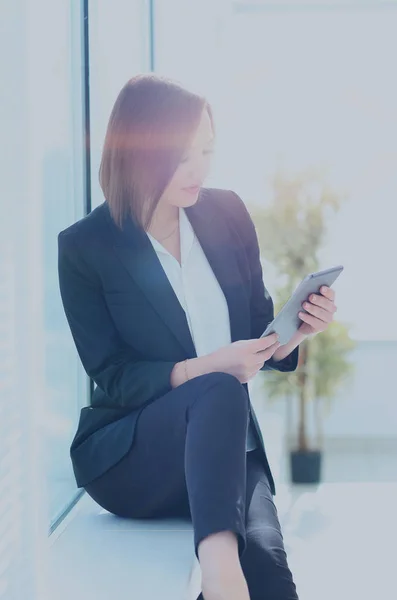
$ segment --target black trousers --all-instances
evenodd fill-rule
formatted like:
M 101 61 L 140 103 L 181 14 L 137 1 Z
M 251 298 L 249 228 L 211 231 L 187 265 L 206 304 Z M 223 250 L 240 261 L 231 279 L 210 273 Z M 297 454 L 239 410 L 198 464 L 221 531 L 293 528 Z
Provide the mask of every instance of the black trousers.
M 249 588 L 251 600 L 297 600 L 296 588 L 288 565 L 279 521 L 265 470 L 256 450 L 247 453 L 245 447 L 249 416 L 249 402 L 247 392 L 235 377 L 222 373 L 211 373 L 191 380 L 148 405 L 142 412 L 139 418 L 132 449 L 119 463 L 85 487 L 88 494 L 101 506 L 113 514 L 128 518 L 187 517 L 192 520 L 194 531 L 194 548 L 197 558 L 199 542 L 211 534 L 225 530 L 235 532 L 237 536 L 240 560 Z

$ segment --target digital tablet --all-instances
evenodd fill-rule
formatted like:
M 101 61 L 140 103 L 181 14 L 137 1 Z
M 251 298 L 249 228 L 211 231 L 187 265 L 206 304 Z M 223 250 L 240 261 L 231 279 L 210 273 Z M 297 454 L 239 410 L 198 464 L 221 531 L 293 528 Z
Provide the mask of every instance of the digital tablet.
M 315 293 L 319 293 L 320 288 L 324 285 L 330 287 L 334 282 L 343 270 L 343 266 L 339 265 L 329 269 L 309 274 L 303 279 L 287 302 L 281 309 L 271 323 L 267 327 L 261 337 L 267 336 L 273 333 L 277 333 L 279 337 L 278 341 L 283 345 L 287 343 L 303 322 L 298 315 L 299 312 L 306 312 L 302 306 L 303 302 L 307 300 L 310 294 Z

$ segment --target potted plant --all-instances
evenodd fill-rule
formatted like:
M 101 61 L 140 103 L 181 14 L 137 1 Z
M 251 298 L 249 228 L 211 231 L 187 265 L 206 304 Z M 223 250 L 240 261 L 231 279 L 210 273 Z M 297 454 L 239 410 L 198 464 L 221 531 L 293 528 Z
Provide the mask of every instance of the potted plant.
M 275 269 L 277 282 L 274 298 L 276 313 L 287 300 L 298 284 L 307 274 L 320 269 L 320 253 L 325 241 L 327 225 L 331 217 L 340 208 L 340 197 L 324 183 L 319 172 L 309 170 L 294 177 L 288 177 L 279 172 L 273 178 L 274 198 L 271 206 L 251 208 L 258 235 L 261 254 Z M 295 434 L 291 436 L 290 457 L 291 476 L 294 483 L 318 483 L 321 479 L 321 471 L 323 444 L 322 433 L 322 417 L 324 402 L 330 402 L 338 389 L 352 372 L 352 364 L 347 360 L 355 344 L 349 337 L 348 326 L 334 320 L 324 332 L 308 337 L 301 343 L 298 368 L 295 372 L 287 373 L 268 371 L 262 374 L 267 397 L 271 400 L 278 398 L 297 399 L 297 426 Z M 309 406 L 313 408 L 315 431 L 315 440 L 310 439 L 308 414 Z

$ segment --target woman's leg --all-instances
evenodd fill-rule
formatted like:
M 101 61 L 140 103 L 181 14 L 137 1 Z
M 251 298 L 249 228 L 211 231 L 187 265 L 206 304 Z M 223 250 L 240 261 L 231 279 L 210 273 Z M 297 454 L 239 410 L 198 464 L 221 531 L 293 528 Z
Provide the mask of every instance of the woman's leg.
M 266 474 L 255 450 L 247 454 L 247 486 L 246 509 L 246 536 L 247 544 L 246 549 L 241 559 L 241 563 L 248 585 L 251 600 L 297 600 L 298 596 L 291 572 L 288 566 L 281 529 L 277 513 Z
M 85 487 L 89 495 L 104 508 L 120 516 L 140 518 L 174 515 L 191 516 L 193 522 L 195 551 L 197 558 L 199 543 L 212 534 L 223 531 L 230 531 L 236 534 L 238 542 L 238 550 L 240 557 L 245 549 L 246 454 L 245 449 L 249 415 L 249 402 L 247 393 L 237 379 L 224 373 L 212 373 L 194 379 L 179 387 L 147 406 L 142 412 L 138 421 L 132 449 L 120 462 L 100 477 Z

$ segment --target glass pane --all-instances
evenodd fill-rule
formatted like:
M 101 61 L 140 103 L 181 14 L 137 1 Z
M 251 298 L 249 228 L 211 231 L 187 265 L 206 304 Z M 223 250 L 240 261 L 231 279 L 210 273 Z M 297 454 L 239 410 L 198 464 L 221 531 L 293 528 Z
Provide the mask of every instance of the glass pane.
M 63 309 L 59 291 L 57 260 L 58 255 L 57 242 L 58 233 L 83 216 L 85 208 L 84 149 L 84 105 L 82 13 L 79 3 L 74 4 L 71 10 L 69 3 L 58 3 L 59 19 L 52 25 L 55 29 L 53 51 L 56 55 L 56 67 L 51 74 L 51 92 L 53 100 L 53 109 L 48 116 L 48 151 L 43 167 L 43 254 L 45 295 L 44 309 L 46 348 L 46 399 L 48 410 L 46 469 L 48 481 L 50 521 L 54 521 L 73 499 L 77 491 L 69 455 L 69 447 L 74 434 L 81 406 L 88 402 L 88 380 L 81 366 Z

